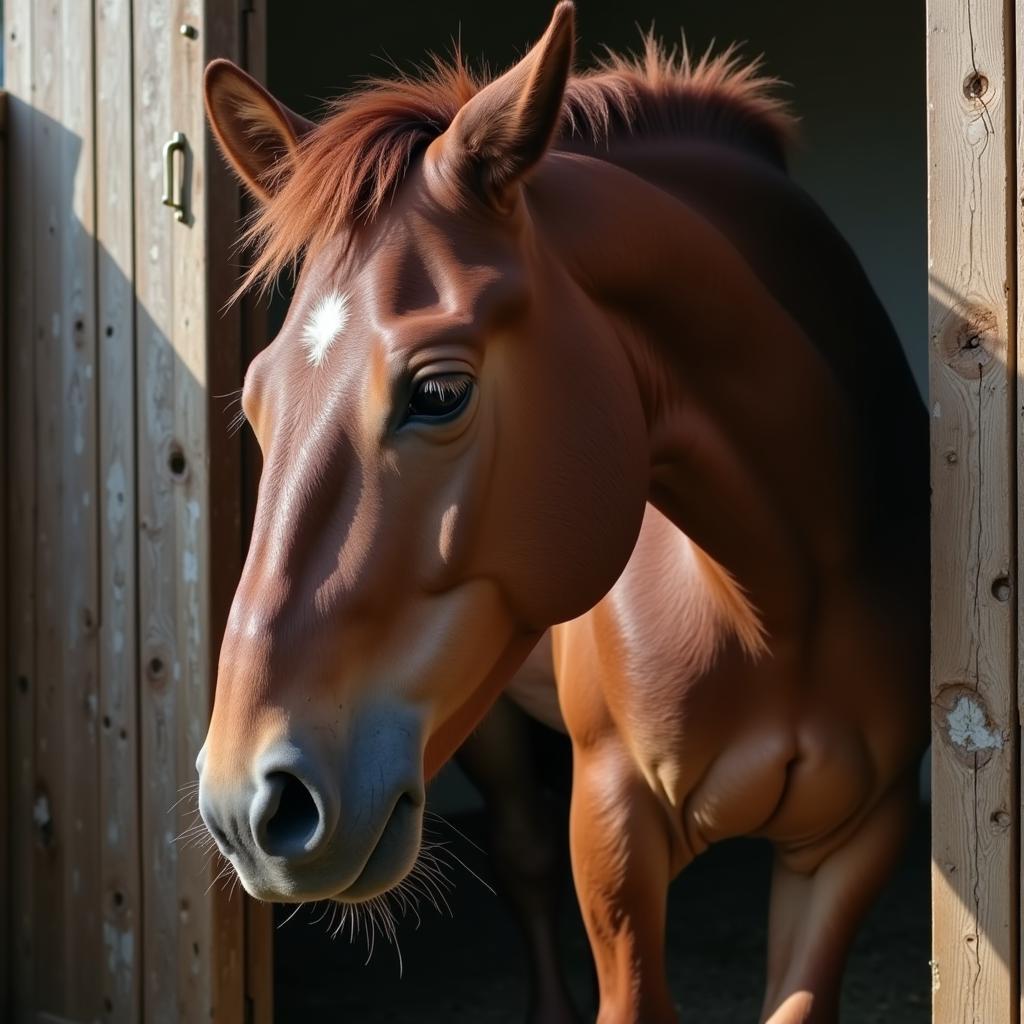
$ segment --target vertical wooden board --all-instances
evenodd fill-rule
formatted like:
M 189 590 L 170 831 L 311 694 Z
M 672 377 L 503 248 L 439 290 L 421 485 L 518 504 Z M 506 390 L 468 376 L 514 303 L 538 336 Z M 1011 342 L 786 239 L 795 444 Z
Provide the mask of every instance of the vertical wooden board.
M 187 477 L 178 489 L 178 549 L 189 570 L 180 577 L 176 670 L 181 672 L 177 714 L 177 777 L 194 779 L 194 762 L 205 738 L 214 681 L 213 670 L 214 647 L 211 592 L 215 578 L 211 559 L 222 554 L 212 543 L 213 517 L 218 513 L 211 465 L 209 403 L 212 388 L 211 363 L 216 357 L 209 330 L 216 311 L 208 310 L 206 285 L 209 226 L 206 210 L 208 187 L 201 86 L 204 43 L 208 29 L 203 0 L 186 0 L 178 6 L 178 20 L 196 29 L 195 37 L 178 36 L 173 47 L 170 83 L 174 124 L 188 138 L 187 218 L 171 236 L 175 307 L 170 325 L 173 347 L 181 368 L 175 398 L 175 440 L 187 465 Z M 183 932 L 177 969 L 186 1019 L 241 1020 L 240 975 L 234 987 L 223 976 L 224 966 L 240 968 L 242 945 L 225 925 L 222 882 L 210 885 L 190 851 L 184 851 L 179 883 L 182 894 L 196 910 L 189 927 Z M 230 1011 L 226 1004 L 233 995 L 237 1001 Z
M 134 243 L 131 7 L 130 0 L 97 0 L 95 7 L 96 88 L 96 257 L 100 395 L 98 488 L 101 563 L 100 698 L 100 784 L 102 959 L 99 963 L 105 1019 L 116 1022 L 138 1021 L 141 1016 L 141 903 L 139 807 L 136 597 Z
M 140 748 L 143 921 L 143 1018 L 156 1024 L 170 1024 L 184 1018 L 178 1007 L 178 934 L 201 909 L 185 902 L 178 894 L 179 849 L 172 840 L 185 825 L 184 815 L 168 812 L 177 799 L 176 729 L 176 692 L 182 681 L 177 659 L 177 596 L 180 561 L 175 538 L 176 511 L 174 489 L 179 485 L 170 472 L 169 460 L 174 431 L 175 393 L 180 373 L 170 339 L 173 308 L 171 234 L 175 227 L 172 213 L 161 205 L 163 147 L 173 131 L 170 101 L 171 33 L 176 30 L 171 0 L 133 0 L 133 52 L 147 56 L 133 64 L 135 161 L 134 186 L 136 273 L 138 556 L 138 655 L 140 663 Z
M 28 98 L 33 106 L 30 170 L 35 183 L 32 229 L 34 233 L 35 417 L 37 431 L 35 601 L 36 662 L 35 781 L 32 816 L 35 827 L 34 904 L 31 926 L 36 950 L 34 1008 L 84 1020 L 96 1017 L 99 1007 L 95 965 L 80 949 L 92 947 L 98 934 L 96 802 L 96 628 L 98 616 L 96 528 L 96 407 L 93 218 L 91 6 L 65 3 L 36 8 L 31 27 L 33 74 Z
M 1017 839 L 1016 835 L 1018 730 L 1013 603 L 1008 599 L 1015 565 L 1014 448 L 1010 294 L 1012 233 L 1008 119 L 1012 109 L 1012 53 L 1007 6 L 1000 0 L 928 0 L 928 37 L 930 404 L 932 413 L 933 835 L 933 1018 L 936 1022 L 1017 1021 Z
M 93 4 L 71 1 L 60 4 L 60 48 L 52 56 L 60 63 L 59 128 L 55 128 L 61 154 L 61 193 L 57 196 L 60 276 L 59 306 L 62 379 L 58 400 L 62 406 L 60 490 L 55 497 L 61 529 L 55 580 L 63 667 L 59 682 L 61 710 L 61 777 L 57 780 L 64 805 L 63 822 L 54 818 L 63 876 L 64 903 L 58 921 L 67 986 L 64 996 L 65 1015 L 74 1020 L 94 1021 L 101 1012 L 97 956 L 83 954 L 83 950 L 99 950 L 100 922 L 98 759 L 98 632 L 99 606 L 97 456 L 97 397 L 94 97 Z
M 6 299 L 4 286 L 0 283 L 0 668 L 4 679 L 10 679 L 7 642 L 8 616 L 8 594 L 6 509 L 8 489 L 6 410 L 9 402 L 5 311 Z M 10 945 L 11 898 L 9 866 L 11 833 L 8 827 L 0 841 L 0 1018 L 11 1016 Z M 8 691 L 5 686 L 0 703 L 0 821 L 10 823 L 9 786 Z M 6 193 L 6 94 L 0 91 L 0 239 L 6 237 L 5 207 Z M 0 281 L 4 280 L 6 254 L 0 249 Z
M 239 7 L 203 1 L 134 0 L 135 50 L 148 58 L 136 63 L 136 225 L 139 532 L 140 659 L 143 667 L 142 721 L 145 1007 L 146 1020 L 242 1020 L 244 947 L 242 903 L 214 885 L 209 860 L 193 847 L 170 845 L 169 838 L 188 824 L 187 802 L 168 818 L 181 784 L 195 779 L 194 762 L 205 735 L 211 700 L 220 608 L 214 592 L 222 559 L 237 559 L 237 515 L 232 513 L 231 481 L 211 473 L 209 409 L 219 375 L 210 371 L 218 309 L 210 309 L 207 276 L 210 235 L 207 211 L 225 199 L 207 162 L 201 88 L 208 11 L 237 33 Z M 163 145 L 178 130 L 189 140 L 184 165 L 188 211 L 183 223 L 160 203 Z
M 63 183 L 62 133 L 59 125 L 62 71 L 60 18 L 44 18 L 38 9 L 32 25 L 33 90 L 28 98 L 34 107 L 31 170 L 36 179 L 34 268 L 35 300 L 32 316 L 36 327 L 34 395 L 37 430 L 36 513 L 36 588 L 35 791 L 33 809 L 35 832 L 33 876 L 34 902 L 32 928 L 35 951 L 35 1009 L 63 1014 L 67 979 L 58 922 L 62 919 L 64 897 L 57 824 L 64 825 L 66 807 L 61 786 L 62 650 L 59 572 L 60 504 L 63 424 L 61 393 L 61 336 L 63 330 L 60 231 L 67 225 L 57 206 Z
M 36 436 L 33 401 L 35 353 L 34 232 L 35 180 L 32 171 L 32 142 L 36 116 L 30 104 L 33 75 L 32 28 L 32 0 L 7 0 L 5 6 L 4 59 L 6 83 L 9 95 L 7 185 L 8 210 L 5 271 L 8 404 L 4 408 L 9 437 L 18 441 L 9 447 L 7 513 L 9 662 L 4 695 L 9 707 L 10 751 L 10 840 L 12 1018 L 20 1024 L 31 1019 L 34 971 L 33 920 L 33 810 L 35 786 L 34 749 L 34 691 L 38 683 L 35 668 L 35 466 Z

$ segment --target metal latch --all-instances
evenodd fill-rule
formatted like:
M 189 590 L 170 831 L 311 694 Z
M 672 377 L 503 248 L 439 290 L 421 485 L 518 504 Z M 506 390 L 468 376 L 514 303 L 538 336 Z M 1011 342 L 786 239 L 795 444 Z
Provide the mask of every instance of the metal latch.
M 164 177 L 162 203 L 176 211 L 176 221 L 186 222 L 185 194 L 185 182 L 187 170 L 187 141 L 184 133 L 177 130 L 163 147 Z M 180 174 L 175 183 L 175 162 L 174 155 L 176 151 L 182 154 Z

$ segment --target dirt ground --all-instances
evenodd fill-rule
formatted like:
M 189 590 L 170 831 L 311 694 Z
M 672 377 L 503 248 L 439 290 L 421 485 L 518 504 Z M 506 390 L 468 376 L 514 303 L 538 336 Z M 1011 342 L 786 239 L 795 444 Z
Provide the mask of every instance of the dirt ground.
M 347 937 L 330 940 L 324 922 L 312 924 L 319 912 L 304 909 L 276 932 L 275 1024 L 308 1024 L 309 1020 L 388 1024 L 523 1024 L 525 1019 L 524 962 L 519 935 L 503 903 L 466 872 L 458 873 L 451 918 L 427 910 L 418 929 L 407 919 L 398 930 L 405 970 L 400 978 L 395 950 L 379 943 L 369 966 L 363 941 L 350 946 Z M 704 1024 L 755 1024 L 763 981 L 769 852 L 764 843 L 740 841 L 715 847 L 682 874 L 669 891 L 668 958 L 670 981 L 684 1020 L 699 1020 Z M 927 818 L 923 811 L 903 860 L 861 932 L 847 970 L 843 999 L 843 1020 L 849 1024 L 925 1024 L 929 1019 L 929 856 Z M 591 977 L 584 936 L 567 877 L 562 929 L 564 953 L 571 985 L 584 1019 L 592 1019 Z M 487 861 L 464 840 L 455 839 L 453 847 L 469 866 L 488 878 Z M 453 822 L 471 838 L 480 840 L 483 816 L 476 813 Z

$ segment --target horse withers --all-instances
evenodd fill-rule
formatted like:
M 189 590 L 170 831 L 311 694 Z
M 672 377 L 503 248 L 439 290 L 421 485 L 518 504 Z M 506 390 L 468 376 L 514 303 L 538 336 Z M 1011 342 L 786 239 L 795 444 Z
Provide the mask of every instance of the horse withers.
M 611 57 L 595 71 L 573 75 L 574 7 L 561 2 L 540 42 L 504 76 L 479 81 L 458 62 L 423 78 L 368 85 L 314 125 L 288 111 L 238 68 L 216 61 L 206 71 L 209 120 L 227 158 L 262 205 L 248 235 L 257 252 L 248 285 L 301 262 L 295 297 L 278 338 L 248 367 L 242 403 L 265 456 L 252 541 L 224 637 L 211 726 L 199 763 L 202 817 L 249 892 L 267 900 L 365 902 L 402 885 L 421 855 L 424 785 L 476 725 L 545 629 L 553 625 L 559 700 L 575 753 L 570 839 L 574 876 L 599 976 L 601 1022 L 675 1020 L 662 956 L 667 882 L 712 841 L 748 833 L 775 845 L 764 1019 L 774 1024 L 836 1020 L 843 961 L 857 924 L 896 857 L 908 822 L 917 760 L 927 738 L 927 420 L 897 339 L 852 252 L 783 168 L 790 119 L 764 78 L 729 52 L 695 61 L 648 44 L 639 59 Z

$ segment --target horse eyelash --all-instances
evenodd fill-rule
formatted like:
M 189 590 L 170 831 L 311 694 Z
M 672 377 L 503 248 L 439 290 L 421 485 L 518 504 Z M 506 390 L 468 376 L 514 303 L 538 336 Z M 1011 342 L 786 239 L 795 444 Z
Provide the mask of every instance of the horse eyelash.
M 443 399 L 449 397 L 461 397 L 470 388 L 471 380 L 468 375 L 445 375 L 426 378 L 419 386 L 428 394 L 432 393 Z

